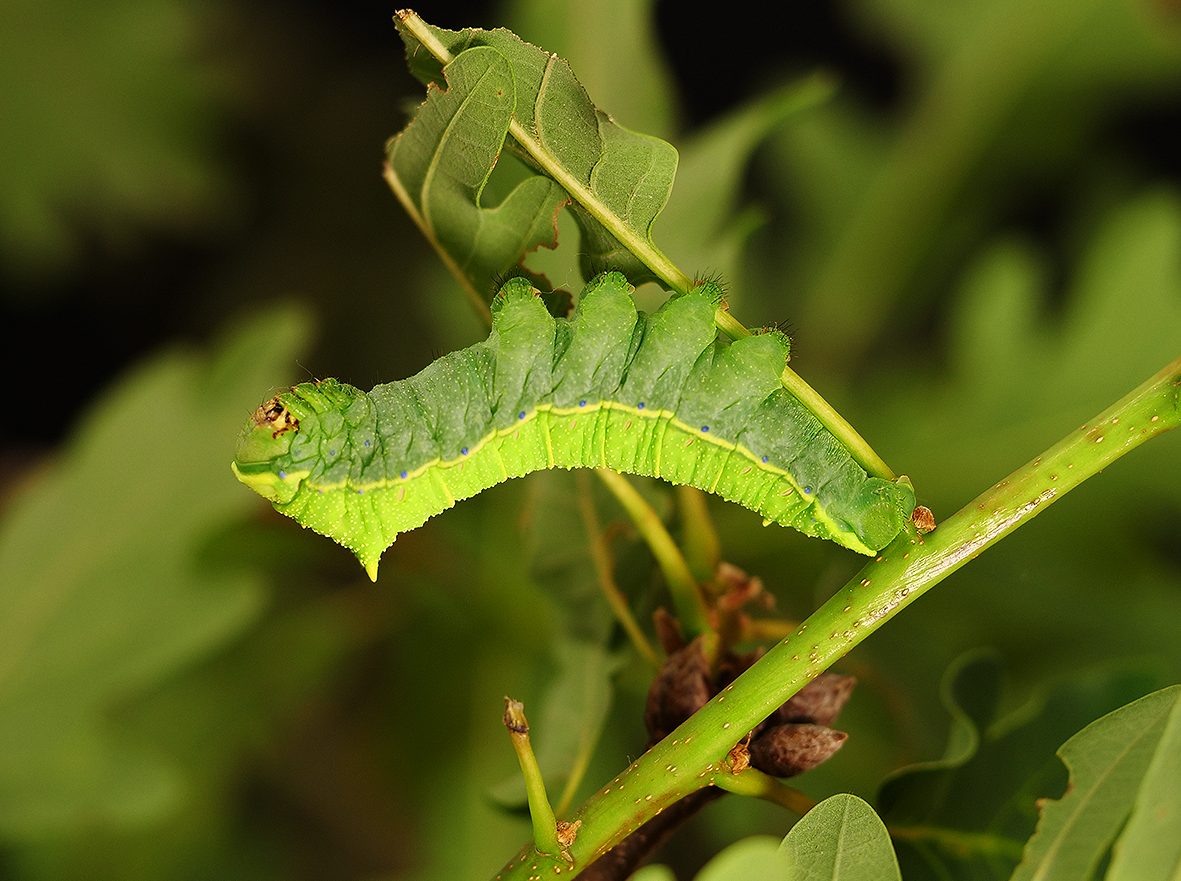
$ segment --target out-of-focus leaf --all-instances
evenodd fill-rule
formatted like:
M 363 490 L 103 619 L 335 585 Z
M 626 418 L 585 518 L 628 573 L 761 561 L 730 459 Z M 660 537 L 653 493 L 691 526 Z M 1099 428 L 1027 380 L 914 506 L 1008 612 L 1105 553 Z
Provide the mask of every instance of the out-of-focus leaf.
M 824 335 L 825 353 L 837 357 L 863 353 L 890 308 L 940 296 L 954 263 L 978 230 L 1001 209 L 1021 198 L 1013 183 L 1036 171 L 1043 182 L 1058 181 L 1090 158 L 1079 154 L 1088 134 L 1101 120 L 1126 110 L 1132 94 L 1147 98 L 1173 94 L 1181 83 L 1181 35 L 1164 7 L 1109 0 L 1064 3 L 1057 0 L 1002 0 L 928 8 L 929 4 L 901 1 L 856 3 L 853 11 L 864 29 L 895 43 L 910 88 L 900 123 L 888 129 L 856 111 L 857 121 L 828 128 L 835 139 L 832 152 L 793 144 L 818 132 L 786 131 L 780 166 L 805 188 L 843 193 L 856 181 L 859 192 L 839 219 L 831 216 L 837 204 L 820 198 L 830 234 L 799 244 L 793 227 L 772 277 L 802 291 L 798 322 Z M 861 163 L 847 169 L 828 157 L 850 155 L 847 133 L 864 128 L 877 129 L 870 141 L 888 138 L 891 146 L 874 154 L 869 176 Z
M 809 811 L 792 829 L 783 841 L 781 849 L 787 860 L 789 871 L 784 877 L 793 881 L 901 881 L 898 865 L 884 824 L 871 807 L 860 798 L 849 794 L 838 794 L 827 799 Z
M 1121 862 L 1114 865 L 1108 877 L 1134 878 L 1138 881 L 1174 881 L 1177 868 L 1177 838 L 1151 843 L 1144 838 L 1158 822 L 1174 828 L 1181 801 L 1176 778 L 1156 779 L 1151 772 L 1174 770 L 1181 739 L 1181 686 L 1173 686 L 1138 700 L 1092 723 L 1065 743 L 1058 753 L 1071 772 L 1071 784 L 1062 799 L 1045 804 L 1036 834 L 1030 840 L 1020 866 L 1013 875 L 1013 881 L 1073 881 L 1090 878 L 1135 807 L 1164 807 L 1164 817 L 1137 816 L 1133 821 L 1134 838 L 1118 843 Z M 1146 849 L 1124 854 L 1129 845 Z
M 666 203 L 676 171 L 677 153 L 670 143 L 620 127 L 594 105 L 566 61 L 524 41 L 504 29 L 489 31 L 472 29 L 456 32 L 430 27 L 432 35 L 455 56 L 482 46 L 495 50 L 509 64 L 516 89 L 515 117 L 547 163 L 571 179 L 598 208 L 617 219 L 637 241 L 651 245 L 651 228 Z M 579 251 L 585 278 L 609 268 L 624 272 L 634 284 L 654 279 L 651 271 L 594 218 L 587 207 L 574 202 L 571 208 L 584 236 Z M 406 44 L 411 71 L 426 83 L 438 83 L 441 68 L 402 22 L 400 31 Z M 481 120 L 485 114 L 482 108 L 473 109 Z
M 279 729 L 319 690 L 346 654 L 373 633 L 373 611 L 334 597 L 264 618 L 215 658 L 174 678 L 149 695 L 139 697 L 118 713 L 120 737 L 160 756 L 183 783 L 175 811 L 135 829 L 96 827 L 64 830 L 65 834 L 16 848 L 11 859 L 19 877 L 33 881 L 84 878 L 94 881 L 140 881 L 208 877 L 234 879 L 290 877 L 294 854 L 287 865 L 248 854 L 271 831 L 267 824 L 233 819 L 241 793 L 241 766 L 272 750 Z M 365 806 L 370 815 L 380 810 L 372 801 Z
M 883 786 L 877 804 L 898 847 L 898 855 L 906 881 L 986 881 L 1005 881 L 1020 859 L 1023 843 L 1035 826 L 1034 800 L 1053 786 L 1053 749 L 1079 726 L 1152 686 L 1152 678 L 1134 674 L 1089 674 L 1082 682 L 1057 687 L 1044 699 L 1035 699 L 1009 717 L 1000 719 L 1001 666 L 993 653 L 974 652 L 960 658 L 946 672 L 942 698 L 952 720 L 944 758 L 907 767 L 892 775 Z
M 820 74 L 800 81 L 789 83 L 737 109 L 690 138 L 681 150 L 676 187 L 662 216 L 660 245 L 692 273 L 721 273 L 726 280 L 736 282 L 741 250 L 751 232 L 762 220 L 762 206 L 741 210 L 739 204 L 744 174 L 756 149 L 761 145 L 772 131 L 828 97 L 834 85 Z
M 44 269 L 72 258 L 79 228 L 90 228 L 114 238 L 145 222 L 177 229 L 208 215 L 224 201 L 224 184 L 212 156 L 215 101 L 213 77 L 206 63 L 196 60 L 200 32 L 190 6 L 177 0 L 116 0 L 98 5 L 68 0 L 11 0 L 4 5 L 4 23 L 0 30 L 0 119 L 0 248 L 12 269 Z
M 731 845 L 708 862 L 696 876 L 695 881 L 751 881 L 756 878 L 771 881 L 785 880 L 793 877 L 788 874 L 788 862 L 775 838 L 764 836 L 745 838 Z
M 920 497 L 939 519 L 1088 418 L 1176 356 L 1181 315 L 1181 205 L 1174 193 L 1151 191 L 1102 217 L 1093 233 L 1079 241 L 1080 254 L 1052 297 L 1048 289 L 1051 269 L 1025 242 L 1006 242 L 981 257 L 953 303 L 947 360 L 906 352 L 907 370 L 883 371 L 864 385 L 859 428 L 893 460 L 904 454 Z M 1175 468 L 1181 435 L 1167 435 L 1091 481 L 1064 504 L 962 570 L 951 593 L 937 592 L 876 635 L 867 648 L 897 682 L 921 682 L 933 660 L 945 667 L 959 651 L 988 637 L 1029 683 L 1047 675 L 1063 678 L 1082 663 L 1153 658 L 1167 670 L 1181 666 L 1181 648 L 1174 624 L 1181 616 L 1180 570 L 1175 550 L 1176 499 L 1181 498 L 1181 469 Z
M 209 439 L 232 437 L 254 405 L 260 388 L 272 387 L 286 371 L 305 332 L 304 319 L 291 311 L 276 311 L 257 318 L 225 340 L 211 359 L 177 351 L 160 357 L 121 382 L 82 423 L 59 464 L 11 503 L 0 529 L 0 619 L 6 637 L 0 644 L 0 837 L 35 836 L 85 821 L 134 822 L 157 816 L 177 798 L 177 777 L 150 751 L 118 743 L 105 718 L 117 706 L 203 656 L 239 632 L 258 614 L 263 596 L 261 574 L 207 565 L 202 549 L 227 523 L 256 508 L 227 475 L 228 448 Z M 56 390 L 54 407 L 72 403 Z

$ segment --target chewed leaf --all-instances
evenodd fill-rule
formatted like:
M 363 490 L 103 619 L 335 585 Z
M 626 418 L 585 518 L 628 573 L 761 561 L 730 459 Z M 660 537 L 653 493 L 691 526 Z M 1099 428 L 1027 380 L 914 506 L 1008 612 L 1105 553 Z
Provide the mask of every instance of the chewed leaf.
M 1128 825 L 1117 847 L 1109 878 L 1142 881 L 1173 881 L 1178 864 L 1178 818 L 1181 809 L 1175 773 L 1178 748 L 1181 743 L 1181 686 L 1172 686 L 1149 695 L 1095 721 L 1066 742 L 1058 752 L 1071 774 L 1071 783 L 1062 799 L 1045 804 L 1035 835 L 1028 842 L 1024 858 L 1012 881 L 1066 881 L 1091 877 L 1117 836 Z
M 667 264 L 661 271 L 662 280 L 681 290 L 689 283 L 651 243 L 651 228 L 670 195 L 677 164 L 676 150 L 666 141 L 626 130 L 597 109 L 565 61 L 503 29 L 450 31 L 429 26 L 409 12 L 397 19 L 413 73 L 425 82 L 438 84 L 444 74 L 450 79 L 451 62 L 444 68 L 438 56 L 459 58 L 478 49 L 494 49 L 508 62 L 516 88 L 515 124 L 511 133 L 538 174 L 558 182 L 578 206 L 574 212 L 583 236 L 580 252 L 585 277 L 607 269 L 623 272 L 633 284 L 657 278 L 651 266 Z M 620 243 L 620 236 L 629 237 L 630 247 Z
M 571 318 L 553 319 L 538 294 L 522 278 L 508 282 L 492 302 L 493 331 L 486 341 L 442 357 L 412 378 L 377 386 L 368 393 L 335 380 L 301 384 L 258 407 L 242 433 L 233 467 L 236 475 L 290 517 L 352 549 L 374 579 L 381 554 L 400 533 L 502 481 L 547 468 L 607 468 L 694 486 L 750 508 L 766 518 L 868 555 L 878 551 L 901 531 L 915 504 L 910 484 L 869 476 L 844 445 L 779 382 L 788 354 L 787 338 L 773 332 L 723 343 L 713 320 L 721 290 L 706 284 L 669 300 L 651 316 L 637 311 L 627 279 L 609 272 L 587 285 Z
M 405 130 L 389 142 L 387 180 L 425 235 L 478 294 L 490 289 L 493 280 L 509 271 L 528 252 L 542 245 L 552 247 L 556 244 L 556 214 L 567 198 L 560 186 L 538 174 L 521 181 L 498 206 L 482 206 L 481 196 L 501 152 L 516 103 L 513 72 L 504 56 L 492 48 L 476 48 L 461 54 L 444 69 L 446 88 L 430 87 L 427 99 Z
M 653 224 L 667 202 L 673 185 L 678 159 L 675 147 L 657 138 L 627 130 L 617 125 L 604 113 L 597 114 L 602 151 L 589 177 L 589 189 L 603 206 L 650 244 Z M 584 238 L 580 252 L 584 278 L 611 269 L 621 271 L 634 283 L 657 278 L 586 209 L 579 206 L 574 211 Z
M 1092 720 L 1153 688 L 1157 680 L 1133 669 L 1094 669 L 1034 695 L 1013 712 L 1002 716 L 1003 670 L 997 654 L 979 649 L 959 657 L 946 671 L 941 691 L 951 724 L 943 757 L 900 768 L 885 780 L 876 804 L 892 835 L 906 881 L 964 878 L 1008 879 L 1020 860 L 1024 843 L 1033 831 L 1036 820 L 1034 805 L 1037 795 L 1060 791 L 1060 764 L 1052 755 L 1065 739 Z

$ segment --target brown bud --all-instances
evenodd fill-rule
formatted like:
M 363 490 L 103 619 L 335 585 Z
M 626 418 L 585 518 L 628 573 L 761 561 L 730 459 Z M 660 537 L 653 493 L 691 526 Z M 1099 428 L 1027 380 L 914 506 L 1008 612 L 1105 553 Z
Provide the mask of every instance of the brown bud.
M 750 749 L 750 762 L 756 768 L 775 777 L 791 777 L 805 772 L 824 762 L 839 750 L 847 738 L 848 734 L 815 724 L 783 724 L 769 728 L 751 742 Z
M 707 703 L 714 692 L 710 682 L 709 666 L 701 649 L 700 642 L 696 641 L 670 655 L 655 678 L 649 690 L 645 711 L 645 722 L 650 738 L 655 742 L 662 739 L 682 722 Z
M 795 695 L 778 708 L 770 721 L 783 723 L 792 722 L 809 722 L 824 726 L 830 725 L 836 720 L 851 694 L 856 682 L 854 677 L 830 673 L 823 673 L 807 684 Z
M 653 621 L 657 637 L 666 655 L 671 655 L 685 646 L 684 635 L 679 621 L 663 607 L 658 607 L 653 614 Z
M 720 593 L 717 603 L 719 608 L 728 611 L 738 610 L 754 600 L 766 597 L 761 579 L 756 576 L 751 576 L 743 570 L 725 561 L 720 561 L 717 566 L 714 579 Z

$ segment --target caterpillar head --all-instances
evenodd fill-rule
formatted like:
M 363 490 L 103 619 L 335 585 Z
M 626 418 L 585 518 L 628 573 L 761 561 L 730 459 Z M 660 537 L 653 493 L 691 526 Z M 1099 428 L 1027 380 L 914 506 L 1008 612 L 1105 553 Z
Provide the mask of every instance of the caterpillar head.
M 285 505 L 295 498 L 306 478 L 311 477 L 329 485 L 342 484 L 349 469 L 350 432 L 364 428 L 372 433 L 372 415 L 367 398 L 359 389 L 333 379 L 302 383 L 277 395 L 254 410 L 239 437 L 232 469 L 239 480 L 276 505 Z
M 291 393 L 283 393 L 260 405 L 253 411 L 239 437 L 231 469 L 240 481 L 271 502 L 287 503 L 296 493 L 301 476 L 290 474 L 277 463 L 289 454 L 293 437 L 300 429 L 300 421 L 285 400 Z

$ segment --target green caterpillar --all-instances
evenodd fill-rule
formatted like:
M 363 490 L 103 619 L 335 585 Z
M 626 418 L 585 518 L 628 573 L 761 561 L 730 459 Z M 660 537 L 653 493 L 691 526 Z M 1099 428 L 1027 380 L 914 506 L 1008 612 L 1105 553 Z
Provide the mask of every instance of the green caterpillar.
M 833 435 L 779 383 L 789 349 L 786 337 L 773 331 L 727 343 L 719 339 L 713 320 L 721 291 L 710 283 L 670 299 L 652 315 L 637 312 L 629 283 L 618 273 L 604 273 L 589 283 L 570 319 L 553 319 L 535 290 L 523 279 L 509 280 L 492 301 L 493 329 L 487 340 L 442 357 L 412 378 L 377 386 L 369 393 L 332 379 L 298 385 L 257 408 L 240 438 L 233 468 L 238 478 L 295 520 L 351 549 L 375 581 L 380 556 L 399 534 L 491 486 L 540 469 L 602 467 L 692 485 L 748 507 L 766 518 L 865 554 L 877 552 L 899 532 L 915 505 L 910 484 L 869 477 Z

